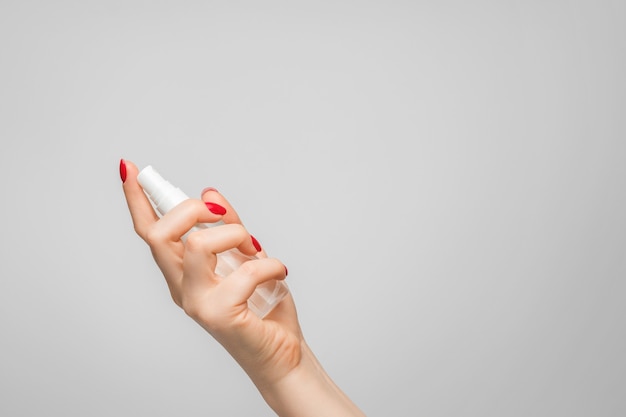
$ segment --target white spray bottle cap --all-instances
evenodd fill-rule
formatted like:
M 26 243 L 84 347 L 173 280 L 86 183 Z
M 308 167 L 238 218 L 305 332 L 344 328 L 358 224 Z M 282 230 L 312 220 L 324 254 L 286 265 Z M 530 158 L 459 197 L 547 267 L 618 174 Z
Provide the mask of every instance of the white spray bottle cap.
M 182 202 L 190 198 L 184 192 L 167 181 L 150 165 L 142 170 L 138 175 L 137 180 L 149 197 L 161 215 L 163 215 Z

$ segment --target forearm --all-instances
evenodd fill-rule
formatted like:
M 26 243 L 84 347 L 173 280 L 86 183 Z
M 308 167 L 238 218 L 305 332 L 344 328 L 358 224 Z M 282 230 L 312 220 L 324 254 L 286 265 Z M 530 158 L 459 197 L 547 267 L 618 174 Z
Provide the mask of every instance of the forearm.
M 266 387 L 259 387 L 261 393 L 268 404 L 280 417 L 317 417 L 321 416 L 330 417 L 346 417 L 350 416 L 359 417 L 366 416 L 343 392 L 332 380 L 325 371 L 306 343 L 302 342 L 302 363 L 278 382 Z

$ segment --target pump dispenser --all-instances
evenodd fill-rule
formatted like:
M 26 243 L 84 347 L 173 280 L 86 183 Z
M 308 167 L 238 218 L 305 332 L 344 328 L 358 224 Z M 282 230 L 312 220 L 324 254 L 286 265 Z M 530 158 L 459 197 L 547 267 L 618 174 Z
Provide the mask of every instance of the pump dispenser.
M 189 198 L 184 192 L 167 181 L 151 166 L 146 166 L 139 174 L 137 179 L 159 213 L 164 215 L 176 206 Z M 287 286 L 283 281 L 271 280 L 258 286 L 248 301 L 248 306 L 258 317 L 263 318 L 280 302 L 289 291 Z M 227 277 L 244 262 L 258 258 L 254 256 L 245 255 L 235 248 L 217 254 L 217 263 L 215 272 L 223 277 Z M 190 231 L 208 228 L 225 224 L 221 221 L 214 223 L 200 223 L 193 227 Z

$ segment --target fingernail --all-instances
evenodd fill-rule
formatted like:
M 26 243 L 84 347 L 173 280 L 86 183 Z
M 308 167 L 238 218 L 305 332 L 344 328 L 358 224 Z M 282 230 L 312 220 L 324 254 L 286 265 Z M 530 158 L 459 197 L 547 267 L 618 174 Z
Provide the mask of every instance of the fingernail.
M 289 275 L 288 274 L 288 269 L 285 265 L 284 267 L 285 271 L 285 276 Z
M 123 158 L 122 160 L 121 158 L 119 167 L 120 177 L 122 182 L 125 183 L 127 175 L 126 163 L 125 162 Z
M 205 202 L 206 207 L 214 214 L 220 215 L 224 215 L 226 213 L 226 209 L 220 205 L 213 203 L 209 202 Z
M 255 237 L 251 235 L 251 240 L 254 246 L 258 253 L 259 252 L 263 249 L 262 248 L 261 246 Z
M 205 194 L 205 193 L 210 191 L 219 192 L 216 188 L 212 187 L 207 187 L 203 189 L 201 193 L 201 196 Z

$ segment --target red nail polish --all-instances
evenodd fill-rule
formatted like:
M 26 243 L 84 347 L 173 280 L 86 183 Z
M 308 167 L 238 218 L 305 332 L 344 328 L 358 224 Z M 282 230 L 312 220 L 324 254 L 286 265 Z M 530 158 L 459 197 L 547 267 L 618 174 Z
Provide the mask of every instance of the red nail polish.
M 251 235 L 251 240 L 254 246 L 258 253 L 259 252 L 263 249 L 262 248 L 261 246 L 255 237 Z
M 209 202 L 205 202 L 206 207 L 214 214 L 220 215 L 224 215 L 226 213 L 226 209 L 220 205 L 213 203 Z
M 126 163 L 125 163 L 124 159 L 121 159 L 120 162 L 119 169 L 121 180 L 124 184 L 125 183 L 127 175 Z
M 288 274 L 288 269 L 285 265 L 284 267 L 285 271 L 285 276 L 289 275 Z

